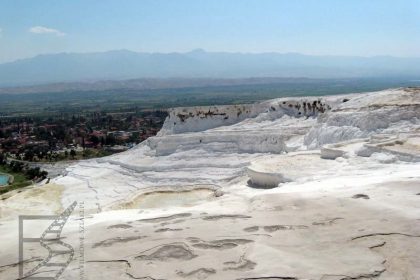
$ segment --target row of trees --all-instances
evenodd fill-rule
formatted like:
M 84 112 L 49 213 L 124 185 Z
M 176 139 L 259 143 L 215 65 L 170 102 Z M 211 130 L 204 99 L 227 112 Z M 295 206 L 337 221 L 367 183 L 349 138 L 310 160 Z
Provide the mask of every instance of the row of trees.
M 50 162 L 69 158 L 74 159 L 76 155 L 76 151 L 73 149 L 70 150 L 70 152 L 66 151 L 63 154 L 56 152 L 48 150 L 40 150 L 35 147 L 33 148 L 28 148 L 24 151 L 23 155 L 23 160 L 30 161 L 42 161 L 43 159 Z

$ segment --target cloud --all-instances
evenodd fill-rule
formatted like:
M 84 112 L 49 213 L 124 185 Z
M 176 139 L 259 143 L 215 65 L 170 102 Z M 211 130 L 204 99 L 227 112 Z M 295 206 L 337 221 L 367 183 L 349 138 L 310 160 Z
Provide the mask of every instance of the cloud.
M 58 36 L 65 36 L 66 34 L 56 29 L 44 27 L 42 26 L 34 26 L 30 28 L 29 27 L 29 32 L 36 34 L 52 34 Z

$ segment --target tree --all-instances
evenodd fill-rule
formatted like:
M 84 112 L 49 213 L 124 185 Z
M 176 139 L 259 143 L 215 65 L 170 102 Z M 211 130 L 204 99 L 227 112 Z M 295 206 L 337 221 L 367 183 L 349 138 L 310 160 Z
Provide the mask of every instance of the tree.
M 90 140 L 95 146 L 99 144 L 100 143 L 100 139 L 95 135 L 92 135 L 90 138 Z
M 115 145 L 116 141 L 115 137 L 113 136 L 115 135 L 110 134 L 109 133 L 106 137 L 105 141 L 106 145 L 110 145 L 111 146 Z
M 35 154 L 34 153 L 32 149 L 30 149 L 26 151 L 24 156 L 25 160 L 30 161 L 32 161 Z
M 31 168 L 26 171 L 26 176 L 27 174 L 28 179 L 33 179 L 38 177 L 40 173 L 40 168 L 38 167 L 34 167 L 36 168 Z
M 2 165 L 6 164 L 6 156 L 2 153 L 0 153 L 0 165 Z
M 21 162 L 16 161 L 12 161 L 9 166 L 10 166 L 10 167 L 13 173 L 14 172 L 21 172 L 23 170 L 24 166 L 25 165 Z
M 49 173 L 45 171 L 41 171 L 39 167 L 35 167 L 33 168 L 29 168 L 25 173 L 29 180 L 30 179 L 45 179 L 48 174 Z

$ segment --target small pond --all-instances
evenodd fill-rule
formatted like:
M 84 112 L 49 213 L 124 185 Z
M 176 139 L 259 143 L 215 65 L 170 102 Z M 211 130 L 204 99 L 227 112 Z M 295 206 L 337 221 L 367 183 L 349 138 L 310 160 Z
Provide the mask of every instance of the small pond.
M 0 174 L 0 187 L 3 186 L 7 185 L 9 180 L 9 176 L 4 174 Z

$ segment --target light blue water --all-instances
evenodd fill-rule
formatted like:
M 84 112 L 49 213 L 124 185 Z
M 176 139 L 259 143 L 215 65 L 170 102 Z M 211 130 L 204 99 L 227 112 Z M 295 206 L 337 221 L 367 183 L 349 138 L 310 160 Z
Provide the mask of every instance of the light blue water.
M 8 181 L 9 177 L 6 175 L 4 175 L 0 174 L 0 186 L 5 185 L 9 184 L 8 183 Z

